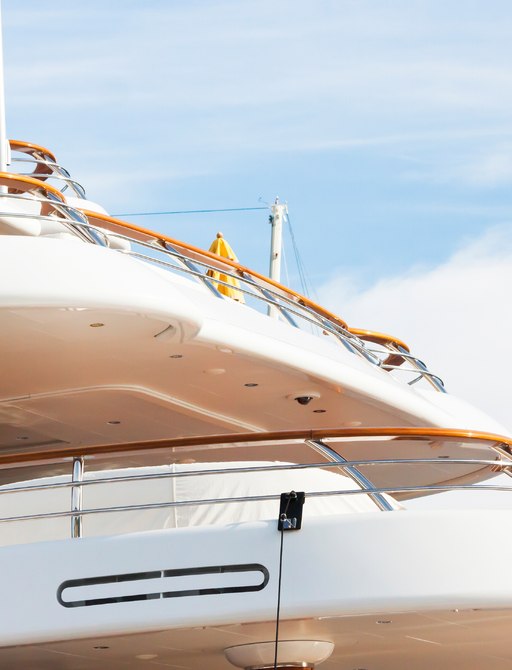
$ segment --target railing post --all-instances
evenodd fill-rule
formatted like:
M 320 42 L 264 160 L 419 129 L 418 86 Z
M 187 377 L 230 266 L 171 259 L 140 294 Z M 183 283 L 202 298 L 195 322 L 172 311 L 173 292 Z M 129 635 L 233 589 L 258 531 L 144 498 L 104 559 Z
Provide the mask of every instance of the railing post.
M 208 279 L 208 276 L 203 274 L 195 264 L 184 256 L 183 254 L 179 252 L 172 246 L 165 241 L 163 241 L 163 248 L 177 255 L 178 261 L 182 263 L 188 270 L 191 270 L 200 281 L 217 297 L 223 298 L 223 296 L 217 288 L 214 282 Z
M 268 315 L 271 315 L 271 310 L 277 310 L 289 324 L 295 327 L 299 327 L 296 322 L 286 309 L 286 307 L 280 304 L 277 299 L 272 293 L 261 286 L 253 279 L 249 273 L 243 272 L 241 275 L 242 280 L 250 285 L 257 291 L 259 295 L 253 294 L 256 298 L 261 299 L 260 296 L 263 296 L 263 300 L 268 304 Z M 278 313 L 276 312 L 274 316 Z
M 410 355 L 403 347 L 397 345 L 396 349 L 401 353 L 406 354 L 406 358 L 412 366 L 416 368 L 419 372 L 421 377 L 425 379 L 429 383 L 438 391 L 442 393 L 448 393 L 437 376 L 431 374 L 426 366 L 422 361 L 415 357 Z
M 344 472 L 355 482 L 360 486 L 363 491 L 368 491 L 368 495 L 373 502 L 378 506 L 381 511 L 394 511 L 393 507 L 383 494 L 372 492 L 368 489 L 374 488 L 372 482 L 368 479 L 355 466 L 343 466 L 348 460 L 332 449 L 321 440 L 315 440 L 307 439 L 304 443 L 314 448 L 318 452 L 330 458 L 332 462 L 340 463 L 340 469 Z
M 83 457 L 76 457 L 73 459 L 72 478 L 73 484 L 71 488 L 71 512 L 80 512 L 82 509 L 82 488 L 81 483 L 83 479 L 84 465 L 84 461 Z M 71 517 L 71 538 L 78 538 L 82 537 L 82 514 L 73 514 Z

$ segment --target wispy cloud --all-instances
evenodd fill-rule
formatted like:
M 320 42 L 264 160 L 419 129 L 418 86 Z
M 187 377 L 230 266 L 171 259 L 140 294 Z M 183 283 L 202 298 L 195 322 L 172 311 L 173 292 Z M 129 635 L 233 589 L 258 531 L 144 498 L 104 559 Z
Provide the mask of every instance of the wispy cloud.
M 486 189 L 498 188 L 512 185 L 512 141 L 503 141 L 497 146 L 491 134 L 485 147 L 478 143 L 469 154 L 467 149 L 448 157 L 441 166 L 431 157 L 410 170 L 405 170 L 403 174 L 405 178 L 421 182 L 446 183 Z M 510 134 L 501 132 L 502 140 Z
M 416 267 L 403 274 L 383 279 L 366 288 L 359 288 L 357 279 L 336 275 L 320 289 L 320 298 L 352 325 L 389 332 L 405 340 L 419 357 L 427 361 L 431 369 L 445 379 L 448 390 L 473 403 L 512 429 L 512 406 L 509 383 L 512 373 L 512 358 L 509 351 L 509 334 L 512 329 L 512 310 L 510 296 L 512 281 L 512 225 L 503 225 L 468 243 L 446 261 L 432 267 Z
M 462 168 L 459 173 L 462 178 L 467 178 L 468 182 L 475 185 L 493 186 L 512 185 L 512 143 L 511 143 L 476 157 L 476 160 Z
M 396 0 L 390 4 L 371 0 L 243 0 L 158 0 L 113 2 L 54 0 L 44 9 L 39 0 L 4 0 L 6 56 L 7 120 L 9 135 L 49 146 L 91 194 L 113 209 L 172 209 L 244 201 L 280 194 L 291 202 L 299 237 L 312 220 L 346 250 L 345 263 L 373 265 L 375 276 L 392 266 L 403 268 L 405 259 L 445 253 L 461 234 L 506 218 L 511 168 L 508 151 L 512 141 L 511 6 L 504 0 L 495 0 L 488 6 L 468 1 L 463 10 L 455 0 Z M 338 243 L 324 249 L 307 240 L 315 275 L 340 263 Z M 432 225 L 444 235 L 419 235 L 416 244 L 409 244 L 411 229 L 417 233 Z M 491 199 L 500 188 L 500 199 Z
M 417 115 L 416 121 L 424 122 L 428 113 L 465 113 L 473 119 L 481 112 L 495 112 L 506 118 L 512 104 L 512 74 L 504 64 L 503 45 L 508 38 L 501 21 L 485 17 L 495 38 L 482 44 L 474 39 L 471 17 L 462 22 L 459 11 L 442 11 L 433 2 L 431 12 L 425 12 L 421 3 L 399 2 L 382 10 L 373 2 L 314 3 L 285 1 L 278 4 L 267 0 L 238 3 L 228 1 L 179 3 L 156 1 L 142 5 L 130 1 L 129 8 L 95 2 L 71 6 L 60 1 L 58 10 L 43 13 L 35 1 L 8 5 L 8 25 L 24 30 L 27 39 L 19 45 L 11 43 L 14 55 L 27 54 L 26 44 L 45 25 L 45 47 L 38 50 L 37 69 L 31 60 L 24 59 L 10 79 L 11 92 L 24 101 L 28 83 L 39 85 L 48 105 L 71 105 L 75 94 L 85 91 L 102 93 L 109 100 L 125 101 L 132 91 L 136 107 L 157 103 L 175 109 L 207 108 L 256 105 L 261 108 L 278 104 L 305 104 L 308 109 L 330 109 L 355 125 L 358 117 L 378 114 L 391 127 L 398 128 L 411 111 Z M 79 94 L 77 104 L 102 104 L 94 93 L 86 101 Z M 480 24 L 480 38 L 485 30 Z

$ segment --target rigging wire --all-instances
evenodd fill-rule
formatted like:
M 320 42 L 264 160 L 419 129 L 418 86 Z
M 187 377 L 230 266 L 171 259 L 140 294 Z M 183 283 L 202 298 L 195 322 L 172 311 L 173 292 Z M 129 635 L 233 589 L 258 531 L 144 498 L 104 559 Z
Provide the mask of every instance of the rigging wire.
M 129 216 L 145 216 L 164 215 L 187 214 L 209 213 L 222 212 L 237 212 L 246 211 L 267 210 L 269 207 L 261 206 L 257 206 L 255 207 L 222 208 L 212 209 L 184 210 L 168 211 L 164 211 L 120 213 L 114 214 L 112 215 L 116 217 Z
M 290 218 L 288 213 L 286 213 L 286 219 L 288 223 L 294 254 L 300 281 L 302 293 L 307 297 L 311 297 L 312 293 L 316 300 L 316 298 L 314 289 L 312 289 L 304 263 L 301 257 Z
M 262 205 L 261 206 L 245 207 L 216 208 L 189 210 L 177 210 L 140 212 L 118 213 L 113 214 L 114 217 L 137 217 L 167 215 L 194 214 L 219 213 L 242 212 L 268 210 L 268 206 Z M 305 265 L 300 254 L 298 246 L 289 214 L 286 212 L 286 220 L 288 223 L 293 251 L 298 273 L 302 293 L 309 298 L 312 294 L 316 298 L 316 292 L 312 288 Z M 290 282 L 288 268 L 285 254 L 283 246 L 283 258 L 288 285 Z
M 284 270 L 284 272 L 286 280 L 286 285 L 289 286 L 290 284 L 290 280 L 287 262 L 286 256 L 285 245 L 283 245 L 282 248 L 282 255 Z

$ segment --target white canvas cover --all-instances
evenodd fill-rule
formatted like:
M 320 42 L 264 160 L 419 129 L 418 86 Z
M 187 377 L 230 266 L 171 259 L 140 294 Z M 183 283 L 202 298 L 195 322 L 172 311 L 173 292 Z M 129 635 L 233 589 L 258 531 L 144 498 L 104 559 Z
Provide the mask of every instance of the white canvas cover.
M 208 500 L 220 500 L 224 502 L 160 507 L 151 509 L 137 509 L 83 515 L 83 536 L 116 534 L 158 529 L 208 525 L 223 525 L 250 521 L 278 519 L 279 500 L 226 502 L 226 499 L 273 495 L 293 490 L 306 492 L 304 519 L 318 516 L 374 512 L 379 509 L 367 494 L 308 497 L 308 492 L 351 490 L 360 490 L 359 486 L 351 479 L 343 474 L 322 469 L 311 469 L 245 472 L 225 472 L 234 468 L 247 468 L 287 464 L 253 461 L 249 462 L 173 464 L 149 467 L 87 472 L 83 481 L 93 482 L 99 479 L 111 479 L 109 483 L 87 484 L 83 486 L 83 510 L 98 509 L 107 510 L 131 505 L 162 505 L 166 503 Z M 34 491 L 9 491 L 15 487 L 69 482 L 69 477 L 57 476 L 7 485 L 0 488 L 0 514 L 2 518 L 53 512 L 71 511 L 71 488 L 63 488 Z M 71 517 L 0 522 L 0 545 L 70 537 Z M 197 472 L 195 476 L 171 476 L 125 482 L 116 480 L 124 477 L 179 474 Z M 225 470 L 222 474 L 200 474 L 205 470 Z M 400 508 L 396 502 L 387 497 L 395 508 Z

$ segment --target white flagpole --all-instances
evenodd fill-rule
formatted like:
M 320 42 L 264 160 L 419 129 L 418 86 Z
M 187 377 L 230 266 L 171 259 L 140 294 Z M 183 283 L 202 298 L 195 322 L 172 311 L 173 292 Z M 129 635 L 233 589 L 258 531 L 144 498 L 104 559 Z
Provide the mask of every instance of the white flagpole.
M 3 54 L 2 18 L 1 0 L 0 1 L 0 171 L 5 172 L 10 161 L 10 147 L 7 138 L 6 128 L 5 105 L 4 73 Z

